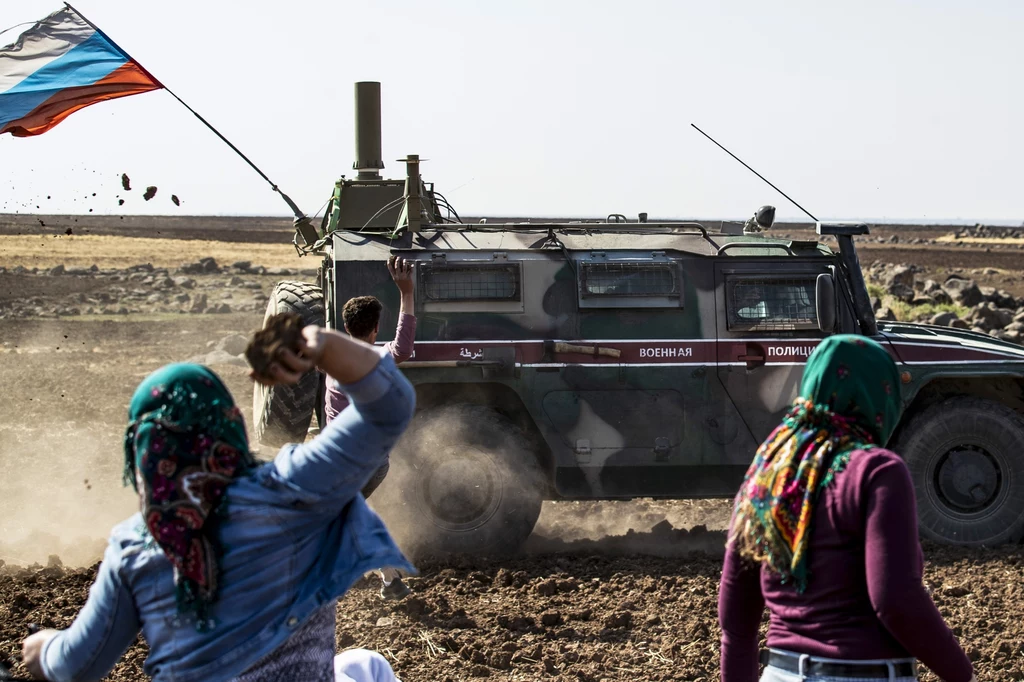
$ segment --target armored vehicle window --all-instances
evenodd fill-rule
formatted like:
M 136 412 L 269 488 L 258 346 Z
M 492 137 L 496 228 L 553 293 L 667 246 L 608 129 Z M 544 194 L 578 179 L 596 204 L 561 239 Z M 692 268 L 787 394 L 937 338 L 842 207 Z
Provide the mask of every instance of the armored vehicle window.
M 430 301 L 517 301 L 521 299 L 520 272 L 518 265 L 442 266 L 426 265 L 423 269 L 423 295 Z
M 728 327 L 730 331 L 777 331 L 811 329 L 817 329 L 815 302 L 815 277 L 801 276 L 763 277 L 728 277 L 726 281 L 728 314 Z
M 417 296 L 417 308 L 423 312 L 472 312 L 519 313 L 523 311 L 522 278 L 522 263 L 470 263 L 463 262 L 451 264 L 423 263 L 419 267 L 418 291 L 423 293 Z
M 580 307 L 587 308 L 627 307 L 682 307 L 682 280 L 679 262 L 666 260 L 641 262 L 631 261 L 582 260 L 579 275 Z
M 592 263 L 585 263 L 582 271 L 584 296 L 677 296 L 679 292 L 673 269 L 668 264 L 645 263 Z

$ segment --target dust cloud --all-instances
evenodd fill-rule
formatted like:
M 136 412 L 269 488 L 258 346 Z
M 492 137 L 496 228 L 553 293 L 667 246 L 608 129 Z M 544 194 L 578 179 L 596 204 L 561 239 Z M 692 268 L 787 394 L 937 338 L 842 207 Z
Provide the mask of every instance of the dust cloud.
M 45 564 L 50 555 L 58 554 L 65 565 L 84 566 L 101 559 L 111 528 L 137 510 L 137 498 L 121 485 L 122 462 L 119 439 L 109 428 L 73 422 L 62 422 L 56 414 L 50 424 L 0 425 L 0 559 L 8 564 L 26 566 L 37 562 Z
M 520 505 L 535 504 L 536 490 L 545 485 L 544 475 L 524 463 L 536 446 L 520 430 L 505 420 L 494 420 L 492 410 L 464 406 L 431 410 L 419 414 L 392 453 L 389 475 L 368 501 L 381 516 L 404 551 L 416 558 L 430 555 L 429 521 L 425 521 L 423 508 L 412 499 L 427 470 L 442 458 L 464 459 L 464 466 L 445 469 L 448 475 L 460 476 L 469 467 L 480 465 L 480 451 L 489 450 L 495 455 L 495 471 L 507 481 L 506 497 Z M 576 553 L 585 552 L 622 555 L 685 556 L 696 552 L 721 553 L 731 512 L 731 500 L 669 500 L 637 499 L 617 501 L 544 501 L 534 530 L 521 549 L 528 554 Z M 480 481 L 467 473 L 474 484 Z

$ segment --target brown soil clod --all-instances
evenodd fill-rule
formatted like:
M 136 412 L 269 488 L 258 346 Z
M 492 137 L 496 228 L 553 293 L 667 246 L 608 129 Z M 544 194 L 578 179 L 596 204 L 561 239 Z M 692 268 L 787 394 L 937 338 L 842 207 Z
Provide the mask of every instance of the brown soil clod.
M 288 349 L 298 354 L 301 337 L 301 331 L 304 326 L 301 316 L 295 313 L 278 313 L 267 320 L 264 328 L 254 334 L 245 351 L 245 357 L 257 376 L 269 376 L 271 367 L 281 349 Z
M 171 200 L 175 206 L 180 206 L 180 200 L 178 196 L 173 194 L 172 193 Z
M 156 186 L 148 186 L 143 196 L 144 200 L 148 201 L 155 197 L 157 193 L 158 189 Z
M 122 173 L 121 178 L 122 187 L 126 191 L 131 191 L 130 179 L 126 173 Z

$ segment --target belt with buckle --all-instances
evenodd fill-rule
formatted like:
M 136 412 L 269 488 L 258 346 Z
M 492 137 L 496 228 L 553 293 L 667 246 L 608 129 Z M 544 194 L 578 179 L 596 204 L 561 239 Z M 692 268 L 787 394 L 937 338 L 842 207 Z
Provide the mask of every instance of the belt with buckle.
M 800 664 L 801 655 L 771 651 L 762 651 L 759 658 L 761 663 L 789 672 L 809 676 L 851 677 L 888 679 L 890 675 L 890 664 L 871 662 L 860 663 L 850 662 L 831 662 L 810 657 L 805 659 L 802 670 Z M 904 661 L 891 663 L 894 677 L 916 677 L 915 662 Z

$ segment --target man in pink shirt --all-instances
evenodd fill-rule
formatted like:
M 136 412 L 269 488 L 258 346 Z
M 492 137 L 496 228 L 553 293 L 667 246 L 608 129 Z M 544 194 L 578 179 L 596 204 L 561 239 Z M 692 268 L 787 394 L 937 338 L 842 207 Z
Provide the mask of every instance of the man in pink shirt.
M 401 295 L 400 308 L 394 341 L 383 344 L 397 364 L 409 359 L 413 353 L 416 324 L 414 313 L 414 264 L 404 259 L 392 256 L 388 261 L 388 269 Z M 376 297 L 362 296 L 348 300 L 343 307 L 341 316 L 345 332 L 354 338 L 374 345 L 378 335 L 382 305 Z M 325 403 L 325 416 L 328 423 L 348 406 L 349 400 L 336 380 L 328 375 Z M 385 599 L 401 599 L 409 593 L 409 589 L 401 579 L 397 571 L 388 569 L 380 572 L 384 584 L 380 595 Z M 383 464 L 362 489 L 363 498 L 368 498 L 384 479 L 389 469 L 389 458 Z

